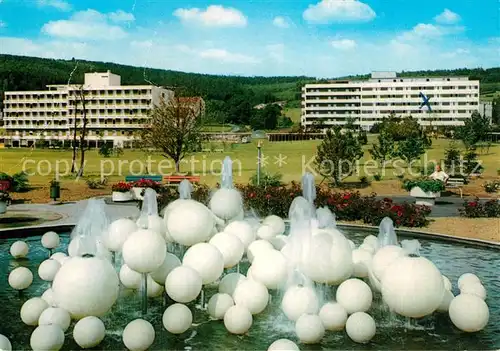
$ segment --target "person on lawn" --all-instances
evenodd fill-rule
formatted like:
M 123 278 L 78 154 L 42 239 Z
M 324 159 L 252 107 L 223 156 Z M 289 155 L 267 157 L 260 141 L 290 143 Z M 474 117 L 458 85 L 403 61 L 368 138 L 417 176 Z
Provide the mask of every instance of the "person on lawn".
M 449 179 L 449 175 L 444 172 L 439 165 L 436 165 L 435 170 L 429 177 L 429 178 L 434 180 L 438 180 L 446 184 L 447 180 Z

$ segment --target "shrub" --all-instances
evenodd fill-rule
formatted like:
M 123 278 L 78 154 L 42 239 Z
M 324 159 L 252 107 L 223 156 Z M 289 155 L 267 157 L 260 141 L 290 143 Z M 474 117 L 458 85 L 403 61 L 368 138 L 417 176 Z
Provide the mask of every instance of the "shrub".
M 86 181 L 86 183 L 89 189 L 98 189 L 102 187 L 100 180 L 95 178 L 87 178 Z
M 0 173 L 0 180 L 5 181 L 9 181 L 10 183 L 10 188 L 12 192 L 22 192 L 29 191 L 30 187 L 27 173 L 23 171 L 21 171 L 11 176 L 6 173 Z
M 259 185 L 263 187 L 277 187 L 282 185 L 282 175 L 279 173 L 275 173 L 273 174 L 265 172 L 261 172 L 260 176 Z M 257 173 L 255 173 L 250 179 L 250 184 L 257 186 Z
M 365 176 L 360 177 L 359 179 L 362 185 L 363 184 L 369 184 L 368 178 Z
M 464 217 L 473 218 L 483 218 L 487 217 L 491 218 L 500 217 L 500 203 L 496 200 L 491 200 L 481 203 L 477 197 L 474 201 L 464 201 L 463 206 L 459 211 L 460 215 Z
M 376 181 L 380 181 L 382 177 L 380 174 L 374 174 L 374 180 Z
M 388 217 L 392 219 L 395 226 L 418 227 L 423 227 L 427 225 L 428 221 L 427 216 L 431 213 L 431 208 L 426 206 L 421 206 L 410 203 L 395 204 L 392 199 L 386 198 L 382 200 L 373 200 L 363 211 L 363 222 L 369 224 L 378 226 L 384 217 Z
M 133 188 L 134 187 L 141 188 L 150 188 L 158 192 L 162 190 L 162 184 L 149 179 L 143 179 L 145 178 L 141 179 L 132 183 Z
M 484 190 L 488 193 L 496 193 L 494 192 L 500 191 L 500 182 L 499 180 L 495 180 L 493 181 L 484 183 L 483 186 Z
M 445 190 L 445 184 L 442 182 L 438 180 L 426 179 L 418 179 L 412 180 L 408 179 L 404 181 L 402 186 L 403 188 L 404 189 L 408 191 L 412 191 L 410 190 L 415 187 L 419 187 L 425 192 L 440 192 Z
M 112 146 L 107 143 L 104 143 L 100 146 L 98 154 L 106 158 L 109 158 L 112 154 L 113 150 Z

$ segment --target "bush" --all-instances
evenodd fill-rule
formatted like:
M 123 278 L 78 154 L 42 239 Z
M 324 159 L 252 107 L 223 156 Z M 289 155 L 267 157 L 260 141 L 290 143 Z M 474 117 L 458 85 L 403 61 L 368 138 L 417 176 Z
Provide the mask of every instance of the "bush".
M 363 209 L 363 222 L 369 224 L 378 226 L 384 217 L 388 217 L 392 219 L 396 227 L 400 226 L 413 227 L 425 227 L 429 222 L 427 218 L 431 211 L 431 208 L 426 206 L 421 206 L 410 203 L 394 204 L 392 199 L 386 198 L 382 200 L 373 200 L 370 204 L 366 204 L 367 208 Z
M 278 187 L 282 185 L 282 175 L 279 173 L 272 174 L 265 172 L 261 172 L 260 177 L 260 183 L 259 185 L 263 187 Z M 257 173 L 255 173 L 250 179 L 250 184 L 257 186 Z
M 95 178 L 88 178 L 87 180 L 86 178 L 86 183 L 89 189 L 97 189 L 101 188 L 101 185 L 99 180 Z
M 500 182 L 499 180 L 495 180 L 493 181 L 484 183 L 483 186 L 484 190 L 488 193 L 494 193 L 500 190 Z
M 13 192 L 25 192 L 30 190 L 30 187 L 27 172 L 26 174 L 23 170 L 11 176 L 6 173 L 0 173 L 0 180 L 5 181 L 9 181 L 10 183 L 10 190 Z
M 368 178 L 365 176 L 360 177 L 359 179 L 361 183 L 362 184 L 364 185 L 369 184 Z
M 133 184 L 122 181 L 112 185 L 112 191 L 115 192 L 128 192 L 132 189 L 132 185 Z
M 500 217 L 500 203 L 496 200 L 491 200 L 481 203 L 477 197 L 474 201 L 464 201 L 463 206 L 459 211 L 460 215 L 464 217 L 473 218 L 493 218 Z
M 445 190 L 445 184 L 442 182 L 438 180 L 426 179 L 418 179 L 412 180 L 408 179 L 404 181 L 402 186 L 404 190 L 411 191 L 412 188 L 417 187 L 421 188 L 423 192 L 440 192 Z
M 383 177 L 379 174 L 374 174 L 374 180 L 376 181 L 380 181 L 382 178 Z

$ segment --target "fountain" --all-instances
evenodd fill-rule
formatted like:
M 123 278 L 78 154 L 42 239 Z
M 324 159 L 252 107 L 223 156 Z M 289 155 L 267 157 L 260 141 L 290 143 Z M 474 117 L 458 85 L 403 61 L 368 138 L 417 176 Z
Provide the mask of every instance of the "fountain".
M 398 243 L 397 237 L 395 231 L 393 221 L 388 217 L 384 217 L 379 226 L 378 245 L 379 248 L 390 245 L 397 245 Z
M 183 200 L 191 199 L 191 195 L 194 189 L 190 181 L 186 179 L 185 179 L 181 181 L 178 188 L 179 195 L 179 199 L 185 199 Z

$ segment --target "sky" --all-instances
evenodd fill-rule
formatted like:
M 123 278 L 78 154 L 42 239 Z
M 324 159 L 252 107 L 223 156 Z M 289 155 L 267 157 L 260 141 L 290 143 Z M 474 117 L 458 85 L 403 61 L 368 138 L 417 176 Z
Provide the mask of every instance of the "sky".
M 253 76 L 303 75 L 321 78 L 330 78 L 373 71 L 389 71 L 491 67 L 500 66 L 500 3 L 496 0 L 241 0 L 233 1 L 179 0 L 0 0 L 0 53 L 54 58 L 91 60 L 200 73 Z

